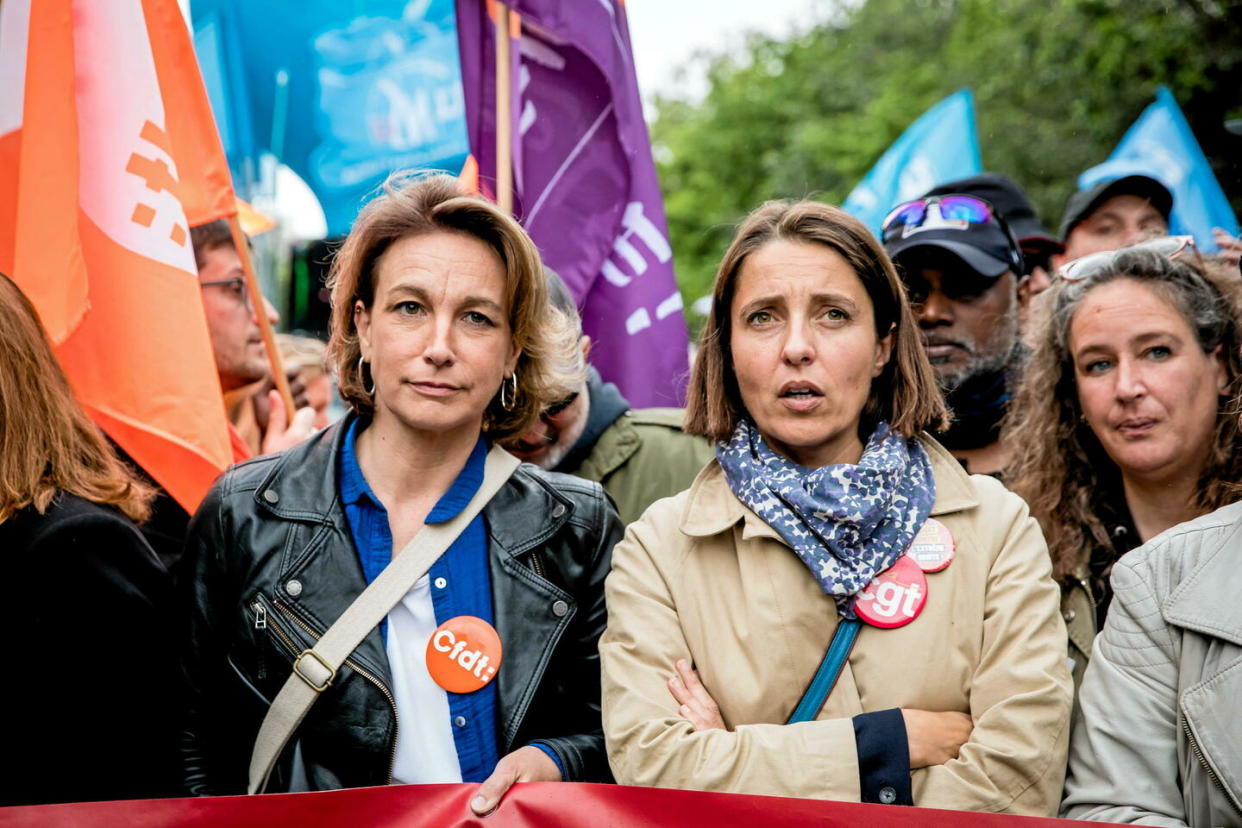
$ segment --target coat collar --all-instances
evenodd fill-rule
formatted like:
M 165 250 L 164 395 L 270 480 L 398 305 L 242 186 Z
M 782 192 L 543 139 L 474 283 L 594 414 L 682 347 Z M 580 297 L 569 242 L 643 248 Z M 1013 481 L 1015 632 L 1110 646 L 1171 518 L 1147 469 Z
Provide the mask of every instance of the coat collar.
M 1164 602 L 1163 615 L 1169 624 L 1199 632 L 1210 637 L 1223 639 L 1237 645 L 1242 645 L 1242 616 L 1237 611 L 1237 591 L 1230 586 L 1237 582 L 1237 556 L 1235 552 L 1242 544 L 1242 504 L 1233 504 L 1212 516 L 1213 521 L 1218 518 L 1233 522 L 1232 530 L 1224 533 L 1221 542 L 1214 544 L 1214 548 L 1203 550 L 1202 556 L 1188 576 L 1183 579 Z
M 743 539 L 762 536 L 780 539 L 778 534 L 733 494 L 717 461 L 712 461 L 701 471 L 692 484 L 681 518 L 680 528 L 685 534 L 695 537 L 706 537 L 720 533 L 743 521 Z M 924 434 L 918 438 L 928 453 L 936 483 L 937 495 L 932 507 L 931 516 L 938 516 L 979 506 L 979 502 L 968 475 L 957 460 L 928 435 Z
M 346 435 L 357 415 L 351 414 L 279 456 L 273 468 L 255 490 L 253 497 L 257 508 L 283 519 L 324 523 L 337 519 L 344 525 L 344 517 L 337 479 L 337 461 Z M 525 463 L 484 509 L 491 538 L 500 553 L 510 557 L 519 556 L 557 531 L 571 517 L 573 502 L 554 493 L 552 485 L 537 483 L 538 472 Z

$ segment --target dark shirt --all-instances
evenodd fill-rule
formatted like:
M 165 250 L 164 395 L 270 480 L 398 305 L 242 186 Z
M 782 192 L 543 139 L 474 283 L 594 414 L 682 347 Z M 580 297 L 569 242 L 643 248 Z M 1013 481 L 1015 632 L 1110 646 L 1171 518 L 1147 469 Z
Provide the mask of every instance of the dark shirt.
M 29 506 L 0 523 L 0 625 L 6 632 L 7 673 L 0 687 L 0 709 L 5 719 L 0 744 L 0 805 L 143 798 L 177 795 L 179 786 L 176 752 L 179 712 L 176 649 L 170 637 L 171 578 L 134 525 L 116 509 L 61 492 L 42 516 Z
M 1111 573 L 1114 565 L 1123 555 L 1141 545 L 1142 541 L 1136 528 L 1124 496 L 1117 484 L 1118 496 L 1100 504 L 1095 512 L 1103 523 L 1111 542 L 1109 546 L 1094 545 L 1088 562 L 1089 584 L 1096 607 L 1097 629 L 1103 629 L 1107 611 L 1112 599 Z

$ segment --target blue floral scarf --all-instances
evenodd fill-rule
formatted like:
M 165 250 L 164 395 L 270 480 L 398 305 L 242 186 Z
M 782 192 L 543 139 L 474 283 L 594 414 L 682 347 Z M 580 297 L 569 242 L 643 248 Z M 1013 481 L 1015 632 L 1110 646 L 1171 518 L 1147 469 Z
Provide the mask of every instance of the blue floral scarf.
M 730 440 L 717 443 L 716 454 L 732 492 L 788 543 L 820 583 L 822 590 L 836 600 L 839 613 L 846 618 L 854 618 L 850 599 L 869 584 L 875 576 L 892 566 L 907 548 L 928 517 L 935 498 L 935 484 L 929 459 L 918 440 L 906 439 L 882 422 L 870 437 L 858 464 L 838 464 L 808 470 L 774 452 L 751 422 L 742 419 Z

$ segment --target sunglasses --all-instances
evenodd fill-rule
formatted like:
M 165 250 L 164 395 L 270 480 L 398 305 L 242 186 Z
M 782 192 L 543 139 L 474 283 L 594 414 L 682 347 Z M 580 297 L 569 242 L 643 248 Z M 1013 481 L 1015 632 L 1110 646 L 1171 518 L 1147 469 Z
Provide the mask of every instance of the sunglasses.
M 982 224 L 997 223 L 997 217 L 990 204 L 976 197 L 965 195 L 946 195 L 914 200 L 901 204 L 891 211 L 882 224 L 882 241 L 886 243 L 920 230 L 938 228 L 950 228 L 961 229 L 970 224 Z
M 1114 265 L 1117 255 L 1133 251 L 1151 251 L 1174 261 L 1189 250 L 1193 255 L 1196 268 L 1201 269 L 1202 262 L 1192 235 L 1162 237 L 1112 251 L 1105 251 L 1087 255 L 1063 265 L 1058 271 L 1059 278 L 1067 282 L 1076 282 L 1089 278 Z
M 556 416 L 561 413 L 574 403 L 579 396 L 579 392 L 575 391 L 563 399 L 549 406 L 542 411 L 540 417 L 544 419 L 548 419 Z

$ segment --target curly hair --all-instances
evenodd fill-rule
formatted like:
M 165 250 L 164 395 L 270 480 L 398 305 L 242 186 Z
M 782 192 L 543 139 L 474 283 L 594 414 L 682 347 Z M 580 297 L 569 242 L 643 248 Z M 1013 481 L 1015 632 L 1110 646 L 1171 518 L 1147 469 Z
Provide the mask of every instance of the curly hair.
M 457 179 L 447 175 L 398 172 L 387 178 L 382 193 L 364 207 L 332 263 L 327 285 L 331 292 L 331 327 L 327 358 L 336 373 L 341 396 L 359 416 L 372 417 L 375 405 L 360 365 L 361 349 L 354 320 L 355 303 L 372 308 L 377 278 L 376 266 L 382 254 L 400 239 L 438 232 L 462 233 L 473 236 L 495 251 L 504 265 L 509 322 L 513 344 L 518 352 L 516 398 L 510 410 L 501 405 L 499 387 L 484 412 L 483 433 L 489 440 L 502 441 L 527 429 L 545 408 L 579 386 L 583 377 L 567 369 L 560 355 L 578 339 L 575 325 L 549 303 L 541 261 L 534 243 L 514 219 L 483 198 L 467 194 Z
M 841 255 L 860 279 L 873 305 L 877 339 L 894 334 L 892 357 L 875 381 L 860 420 L 860 435 L 863 440 L 880 421 L 887 421 L 894 430 L 908 437 L 928 429 L 939 430 L 948 426 L 949 413 L 924 350 L 905 287 L 886 252 L 861 222 L 839 208 L 813 201 L 769 201 L 760 206 L 742 222 L 720 264 L 713 286 L 711 309 L 700 339 L 687 394 L 686 432 L 726 441 L 742 418 L 748 416 L 738 386 L 729 349 L 731 336 L 731 306 L 741 268 L 746 258 L 769 242 L 782 239 L 826 246 Z
M 1237 395 L 1242 368 L 1239 346 L 1242 341 L 1242 288 L 1236 275 L 1214 262 L 1205 262 L 1201 269 L 1141 247 L 1117 252 L 1109 263 L 1080 281 L 1057 280 L 1045 296 L 1032 339 L 1033 349 L 1002 427 L 1014 459 L 1006 473 L 1007 485 L 1026 500 L 1043 529 L 1052 558 L 1054 577 L 1063 584 L 1075 571 L 1093 544 L 1108 548 L 1112 542 L 1098 514 L 1101 497 L 1119 491 L 1122 475 L 1082 416 L 1068 334 L 1075 314 L 1092 288 L 1126 278 L 1145 285 L 1167 300 L 1189 324 L 1205 354 L 1220 348 L 1227 372 L 1229 402 L 1219 407 L 1211 452 L 1200 474 L 1194 506 L 1199 513 L 1207 513 L 1237 498 L 1242 482 L 1242 444 Z

